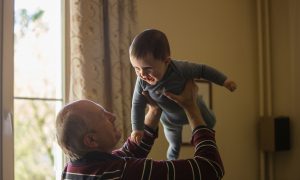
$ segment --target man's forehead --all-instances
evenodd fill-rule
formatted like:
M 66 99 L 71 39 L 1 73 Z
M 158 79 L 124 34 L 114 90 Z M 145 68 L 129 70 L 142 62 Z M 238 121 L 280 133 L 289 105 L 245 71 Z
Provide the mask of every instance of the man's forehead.
M 99 104 L 89 100 L 77 100 L 79 101 L 75 101 L 66 105 L 65 105 L 64 109 L 67 110 L 86 111 L 94 110 L 98 109 L 105 110 L 104 107 Z
M 84 103 L 81 107 L 82 110 L 86 111 L 101 112 L 106 111 L 104 107 L 101 105 L 95 102 L 89 101 L 91 102 L 88 102 Z
M 89 115 L 96 116 L 102 116 L 102 115 L 106 110 L 101 105 L 96 103 L 92 101 L 86 100 L 82 101 L 80 101 L 72 103 L 66 106 L 64 112 L 70 114 L 68 113 L 75 114 L 76 114 L 80 116 L 91 116 Z

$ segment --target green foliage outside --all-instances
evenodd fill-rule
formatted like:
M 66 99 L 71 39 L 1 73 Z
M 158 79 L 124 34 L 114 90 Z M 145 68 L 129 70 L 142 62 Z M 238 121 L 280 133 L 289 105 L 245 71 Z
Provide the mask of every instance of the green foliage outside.
M 15 146 L 14 150 L 15 160 L 14 168 L 16 180 L 51 180 L 55 179 L 54 162 L 54 154 L 53 149 L 55 142 L 55 110 L 57 102 L 53 101 L 31 100 L 25 100 L 16 99 L 14 102 L 14 142 Z M 43 20 L 44 11 L 39 9 L 32 13 L 25 9 L 21 9 L 20 11 L 15 12 L 15 43 L 17 43 L 27 36 L 25 35 L 33 31 L 36 37 L 37 37 L 48 30 L 47 25 Z M 45 86 L 51 86 L 51 84 L 45 84 Z M 43 90 L 35 90 L 39 92 Z M 22 89 L 17 90 L 22 92 Z
M 41 101 L 19 100 L 15 100 L 15 110 L 20 112 L 15 112 L 15 157 L 15 179 L 18 180 L 33 179 L 37 180 L 54 179 L 54 156 L 52 150 L 55 140 L 54 131 L 55 133 L 54 125 L 55 107 L 55 103 L 51 102 Z

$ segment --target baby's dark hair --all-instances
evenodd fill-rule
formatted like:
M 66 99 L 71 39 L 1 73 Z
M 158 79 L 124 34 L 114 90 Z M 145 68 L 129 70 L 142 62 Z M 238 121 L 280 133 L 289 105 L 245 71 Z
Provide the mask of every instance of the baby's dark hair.
M 130 56 L 140 59 L 145 57 L 149 54 L 150 54 L 154 57 L 153 58 L 162 60 L 168 58 L 170 55 L 170 48 L 168 40 L 165 34 L 162 32 L 158 30 L 154 29 L 147 29 L 135 37 L 130 46 L 129 51 Z

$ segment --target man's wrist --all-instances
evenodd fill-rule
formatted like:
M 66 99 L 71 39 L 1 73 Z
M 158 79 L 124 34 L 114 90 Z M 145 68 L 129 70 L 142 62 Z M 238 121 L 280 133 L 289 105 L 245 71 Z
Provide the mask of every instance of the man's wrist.
M 160 107 L 156 106 L 149 106 L 149 112 L 152 112 L 150 113 L 157 115 L 155 114 L 160 114 L 162 111 Z
M 145 125 L 146 125 L 154 129 L 155 129 L 159 126 L 158 125 L 160 118 L 162 110 L 158 107 L 149 107 L 148 112 L 146 115 L 145 120 Z
M 144 129 L 146 132 L 147 133 L 152 135 L 150 136 L 157 137 L 158 135 L 158 127 L 156 127 L 154 128 L 147 125 L 145 125 Z
M 192 106 L 188 108 L 184 108 L 186 114 L 188 118 L 189 123 L 192 129 L 193 129 L 199 126 L 206 126 L 206 123 L 204 121 L 199 109 L 195 106 Z

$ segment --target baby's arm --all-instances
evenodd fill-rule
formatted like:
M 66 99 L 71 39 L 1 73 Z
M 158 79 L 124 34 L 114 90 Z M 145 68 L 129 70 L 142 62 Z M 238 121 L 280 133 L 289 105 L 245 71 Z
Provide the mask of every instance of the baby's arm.
M 237 86 L 235 82 L 227 77 L 227 76 L 220 71 L 210 66 L 202 64 L 199 64 L 192 67 L 197 69 L 196 74 L 195 72 L 194 77 L 203 78 L 207 80 L 217 84 L 223 86 L 232 92 L 237 88 Z M 196 71 L 192 71 L 190 72 L 194 72 Z
M 145 98 L 147 99 L 148 107 L 148 112 L 145 117 L 145 125 L 155 130 L 157 129 L 159 123 L 161 112 L 162 112 L 160 108 L 154 100 L 150 97 L 148 92 L 147 91 L 143 91 L 142 93 Z M 131 140 L 138 144 L 140 143 L 142 138 L 144 134 L 144 131 L 137 130 L 133 130 L 133 131 L 131 134 Z
M 140 140 L 143 135 L 144 125 L 145 115 L 145 111 L 147 103 L 146 98 L 142 95 L 143 89 L 141 85 L 141 80 L 138 78 L 137 78 L 135 87 L 132 99 L 131 118 L 131 123 L 133 132 L 131 134 L 131 138 L 134 142 L 139 143 L 139 138 Z

